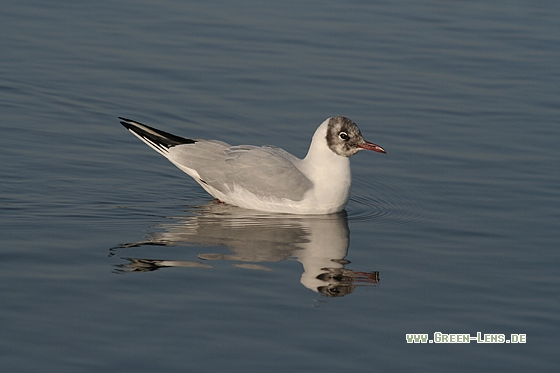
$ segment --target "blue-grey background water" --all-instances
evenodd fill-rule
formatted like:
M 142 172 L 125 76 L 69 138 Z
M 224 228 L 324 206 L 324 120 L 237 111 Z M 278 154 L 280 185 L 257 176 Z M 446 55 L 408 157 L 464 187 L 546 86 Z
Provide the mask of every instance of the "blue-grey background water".
M 0 175 L 1 248 L 0 253 L 0 371 L 5 372 L 198 372 L 221 371 L 268 372 L 371 371 L 552 371 L 557 369 L 560 328 L 559 234 L 560 230 L 560 4 L 556 1 L 212 1 L 31 1 L 3 2 L 0 12 Z M 357 122 L 366 138 L 383 146 L 389 154 L 361 153 L 353 157 L 353 193 L 344 216 L 318 217 L 266 216 L 219 205 L 183 173 L 128 133 L 116 120 L 122 115 L 182 136 L 219 139 L 234 144 L 273 144 L 303 157 L 315 128 L 327 117 L 342 114 Z M 526 344 L 406 344 L 406 333 L 527 334 Z M 335 278 L 319 276 L 325 268 L 331 268 Z

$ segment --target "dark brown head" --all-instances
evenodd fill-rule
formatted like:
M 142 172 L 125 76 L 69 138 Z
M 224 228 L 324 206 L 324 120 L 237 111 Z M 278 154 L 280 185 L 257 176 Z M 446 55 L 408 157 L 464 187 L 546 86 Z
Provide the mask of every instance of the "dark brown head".
M 349 157 L 361 150 L 370 150 L 382 153 L 387 153 L 383 148 L 364 139 L 358 126 L 348 118 L 341 116 L 331 117 L 328 125 L 326 138 L 328 147 L 336 154 L 345 157 Z

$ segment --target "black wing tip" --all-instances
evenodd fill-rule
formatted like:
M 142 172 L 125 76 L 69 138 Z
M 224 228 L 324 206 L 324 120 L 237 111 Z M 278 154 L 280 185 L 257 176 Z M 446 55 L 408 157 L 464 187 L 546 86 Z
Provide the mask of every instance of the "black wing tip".
M 141 123 L 134 120 L 129 119 L 122 117 L 117 117 L 122 120 L 120 122 L 124 127 L 131 131 L 156 143 L 163 145 L 168 148 L 178 145 L 187 144 L 191 144 L 196 143 L 197 140 L 189 139 L 166 132 Z M 139 127 L 139 126 L 143 126 L 151 131 L 151 133 Z
M 144 126 L 147 126 L 139 122 L 129 119 L 123 117 L 119 117 L 117 118 L 121 120 L 120 122 L 123 126 L 129 129 L 133 128 L 135 124 Z

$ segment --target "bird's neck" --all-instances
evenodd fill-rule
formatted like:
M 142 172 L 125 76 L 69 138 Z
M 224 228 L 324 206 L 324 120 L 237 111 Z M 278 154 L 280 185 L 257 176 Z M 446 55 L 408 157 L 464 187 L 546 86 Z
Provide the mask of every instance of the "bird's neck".
M 302 162 L 302 167 L 307 176 L 315 183 L 316 187 L 320 184 L 328 185 L 331 188 L 337 189 L 338 185 L 344 188 L 348 188 L 350 184 L 350 180 L 351 176 L 350 171 L 350 161 L 348 157 L 344 157 L 337 155 L 329 149 L 325 147 L 327 151 L 312 151 L 315 149 L 310 149 L 310 151 Z
M 328 119 L 318 128 L 313 136 L 307 155 L 302 161 L 302 165 L 305 169 L 306 174 L 315 179 L 326 179 L 337 178 L 336 175 L 340 173 L 340 178 L 345 178 L 350 176 L 350 162 L 348 157 L 339 156 L 328 147 L 326 138 L 328 125 Z
M 302 161 L 301 166 L 302 170 L 306 175 L 314 184 L 314 191 L 317 203 L 322 205 L 331 206 L 344 206 L 348 200 L 350 191 L 351 181 L 350 162 L 349 158 L 337 155 L 326 145 L 325 138 L 316 134 L 313 139 L 307 155 Z

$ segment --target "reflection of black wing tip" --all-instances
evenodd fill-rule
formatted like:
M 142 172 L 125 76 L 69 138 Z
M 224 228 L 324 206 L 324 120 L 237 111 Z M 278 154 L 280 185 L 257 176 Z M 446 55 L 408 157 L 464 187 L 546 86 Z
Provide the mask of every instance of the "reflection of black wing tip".
M 132 248 L 134 248 L 144 246 L 171 246 L 171 243 L 167 241 L 161 240 L 159 241 L 143 241 L 131 243 L 127 243 L 119 244 L 118 245 L 111 248 L 110 247 L 110 251 L 115 251 L 119 249 Z
M 145 140 L 159 148 L 164 147 L 168 149 L 177 145 L 188 144 L 192 144 L 196 142 L 195 140 L 185 138 L 160 130 L 130 119 L 119 117 L 121 119 L 120 123 L 126 128 L 144 140 Z
M 114 273 L 121 274 L 135 272 L 149 272 L 157 270 L 161 268 L 166 267 L 165 265 L 160 265 L 161 260 L 151 260 L 131 258 L 124 257 L 123 259 L 128 260 L 130 263 L 115 265 Z

